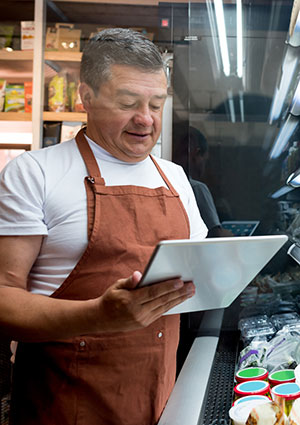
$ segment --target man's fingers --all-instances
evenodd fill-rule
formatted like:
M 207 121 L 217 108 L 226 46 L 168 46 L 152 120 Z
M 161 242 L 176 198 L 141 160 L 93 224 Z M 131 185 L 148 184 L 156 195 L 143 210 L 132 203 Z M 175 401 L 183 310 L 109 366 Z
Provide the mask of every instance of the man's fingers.
M 178 296 L 172 299 L 170 299 L 162 305 L 156 306 L 152 306 L 155 308 L 151 311 L 151 315 L 154 321 L 160 317 L 172 308 L 192 297 L 195 293 L 195 291 L 191 292 L 189 292 L 183 295 Z
M 137 271 L 134 271 L 132 275 L 130 277 L 123 279 L 118 280 L 114 287 L 117 289 L 132 289 L 136 288 L 136 287 L 140 281 L 142 276 L 141 272 Z
M 170 302 L 172 302 L 177 299 L 183 297 L 188 297 L 186 298 L 193 296 L 195 293 L 195 287 L 193 283 L 194 282 L 190 282 L 184 283 L 181 281 L 183 286 L 179 289 L 174 289 L 171 291 L 163 293 L 156 297 L 154 297 L 142 303 L 143 305 L 148 307 L 150 311 L 155 309 L 161 306 L 167 305 Z

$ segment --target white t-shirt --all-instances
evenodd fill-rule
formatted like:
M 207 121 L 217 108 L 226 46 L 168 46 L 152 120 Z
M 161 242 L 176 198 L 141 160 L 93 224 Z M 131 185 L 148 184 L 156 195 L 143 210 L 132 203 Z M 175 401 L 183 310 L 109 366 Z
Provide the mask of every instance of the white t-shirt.
M 80 258 L 88 243 L 87 228 L 87 214 L 86 193 L 84 182 L 87 171 L 74 139 L 45 149 L 24 153 L 10 162 L 0 175 L 0 235 L 44 235 L 41 250 L 37 259 L 31 270 L 28 281 L 28 290 L 34 293 L 50 295 L 57 289 L 70 273 Z M 136 185 L 151 188 L 166 186 L 150 157 L 138 163 L 129 163 L 121 161 L 112 156 L 95 143 L 89 140 L 90 145 L 95 156 L 106 185 Z M 207 233 L 206 227 L 201 218 L 192 189 L 182 168 L 174 163 L 162 159 L 156 158 L 159 165 L 178 193 L 188 215 L 190 223 L 190 238 L 195 239 L 203 239 Z

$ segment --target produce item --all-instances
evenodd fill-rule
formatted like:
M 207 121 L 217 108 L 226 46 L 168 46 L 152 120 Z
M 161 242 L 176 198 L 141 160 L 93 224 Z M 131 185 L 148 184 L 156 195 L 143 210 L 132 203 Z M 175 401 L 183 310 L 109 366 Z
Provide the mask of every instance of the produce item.
M 272 404 L 271 400 L 253 400 L 251 401 L 243 402 L 233 406 L 229 411 L 229 415 L 233 423 L 233 425 L 245 425 L 250 413 L 251 412 L 253 408 L 257 407 L 259 405 L 263 405 L 267 403 Z
M 252 409 L 246 422 L 246 425 L 285 425 L 285 415 L 277 404 L 273 402 L 264 404 L 260 404 L 252 408 Z
M 295 400 L 291 409 L 291 411 L 288 418 L 289 420 L 289 425 L 300 425 L 300 398 Z
M 277 403 L 287 416 L 288 416 L 291 410 L 293 404 L 296 399 L 300 397 L 300 386 L 295 383 L 283 383 L 285 384 L 281 384 L 274 386 L 271 390 L 271 395 L 273 400 Z
M 0 112 L 2 112 L 4 108 L 5 97 L 6 81 L 7 80 L 1 79 L 0 80 Z
M 4 111 L 7 112 L 24 112 L 25 99 L 24 96 L 24 85 L 22 84 L 7 84 L 5 92 L 5 104 Z
M 53 77 L 50 82 L 48 88 L 48 102 L 49 110 L 55 112 L 62 112 L 66 111 L 67 99 L 67 79 L 65 74 L 61 73 Z
M 277 371 L 271 373 L 269 376 L 269 382 L 271 386 L 273 386 L 284 383 L 291 382 L 295 382 L 295 373 L 293 369 L 285 369 Z
M 24 88 L 25 106 L 25 112 L 32 112 L 32 81 L 28 82 L 24 82 Z
M 21 21 L 21 50 L 33 50 L 34 48 L 34 37 L 35 25 L 34 21 Z
M 267 402 L 271 401 L 269 397 L 260 395 L 248 395 L 250 396 L 245 396 L 240 398 L 236 400 L 233 404 L 234 405 L 250 401 L 263 401 Z
M 236 373 L 235 377 L 237 382 L 244 382 L 254 380 L 266 380 L 268 377 L 268 370 L 262 367 L 249 367 L 247 368 L 241 369 Z

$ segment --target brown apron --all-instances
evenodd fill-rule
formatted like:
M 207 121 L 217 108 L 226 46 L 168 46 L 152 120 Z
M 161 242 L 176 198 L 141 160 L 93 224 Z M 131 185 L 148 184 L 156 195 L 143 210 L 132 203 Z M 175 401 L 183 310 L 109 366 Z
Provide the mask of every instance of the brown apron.
M 171 315 L 160 318 L 148 327 L 137 331 L 87 335 L 66 340 L 46 343 L 19 344 L 17 352 L 13 383 L 12 410 L 12 425 L 151 425 L 157 423 L 174 384 L 176 367 L 176 353 L 179 337 L 179 315 Z M 143 270 L 157 242 L 164 239 L 189 238 L 189 224 L 187 215 L 178 195 L 156 162 L 152 159 L 169 189 L 162 187 L 154 189 L 135 186 L 106 186 L 82 129 L 75 138 L 90 176 L 86 178 L 89 241 L 86 250 L 76 266 L 60 287 L 52 296 L 61 299 L 84 300 L 101 296 L 107 288 L 118 279 L 130 276 L 134 270 Z

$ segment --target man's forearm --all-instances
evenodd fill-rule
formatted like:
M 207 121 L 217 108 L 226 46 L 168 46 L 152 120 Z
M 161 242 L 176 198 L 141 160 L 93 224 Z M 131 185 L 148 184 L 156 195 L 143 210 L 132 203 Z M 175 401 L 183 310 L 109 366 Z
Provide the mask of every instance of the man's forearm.
M 79 301 L 65 300 L 52 298 L 41 295 L 32 294 L 22 289 L 11 287 L 0 287 L 0 325 L 1 333 L 9 338 L 20 341 L 35 342 L 50 341 L 72 337 L 88 333 L 92 333 L 96 331 L 101 332 L 98 321 L 96 319 L 97 304 L 96 300 Z

